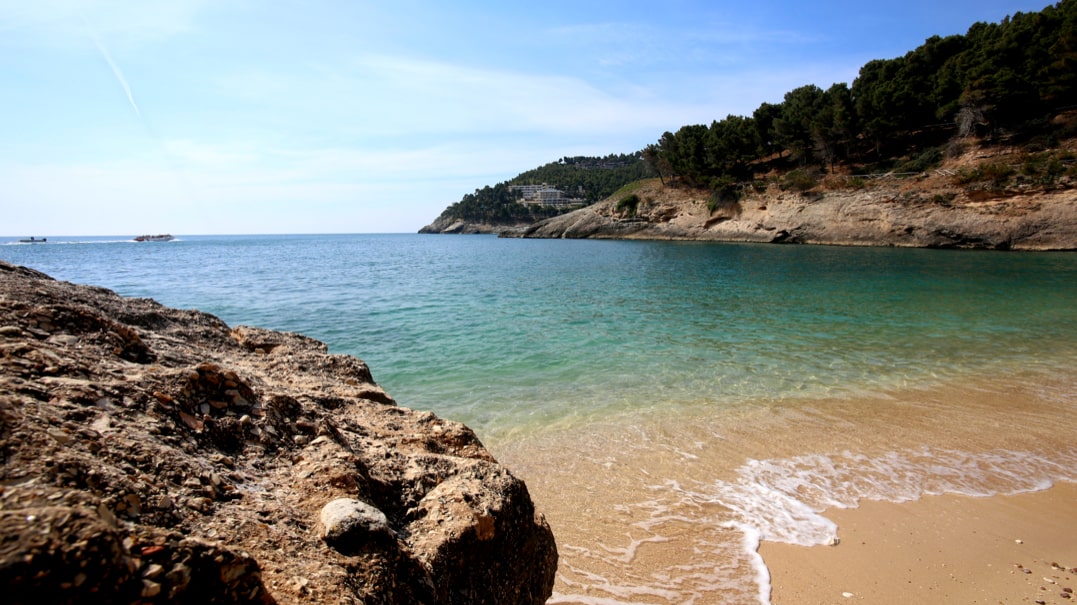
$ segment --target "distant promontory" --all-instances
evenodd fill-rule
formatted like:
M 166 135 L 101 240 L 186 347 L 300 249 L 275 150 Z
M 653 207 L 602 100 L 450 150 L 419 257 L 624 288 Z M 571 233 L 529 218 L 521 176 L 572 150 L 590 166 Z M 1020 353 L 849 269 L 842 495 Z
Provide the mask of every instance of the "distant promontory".
M 576 179 L 602 174 L 606 185 L 619 183 L 620 189 L 573 206 L 518 194 L 520 186 L 534 181 L 536 171 L 465 197 L 420 231 L 426 233 L 496 233 L 507 236 L 641 238 L 863 245 L 1013 249 L 1077 249 L 1074 207 L 1077 189 L 1077 0 L 1064 0 L 1034 13 L 1017 13 L 998 23 L 974 23 L 965 35 L 934 36 L 903 56 L 866 62 L 851 85 L 839 82 L 824 89 L 810 83 L 788 92 L 780 103 L 763 103 L 749 116 L 731 115 L 708 124 L 684 125 L 633 155 L 615 172 L 597 158 L 578 158 L 549 165 L 560 170 L 542 172 L 543 184 L 556 191 L 597 193 Z M 652 173 L 635 176 L 623 170 L 625 166 Z

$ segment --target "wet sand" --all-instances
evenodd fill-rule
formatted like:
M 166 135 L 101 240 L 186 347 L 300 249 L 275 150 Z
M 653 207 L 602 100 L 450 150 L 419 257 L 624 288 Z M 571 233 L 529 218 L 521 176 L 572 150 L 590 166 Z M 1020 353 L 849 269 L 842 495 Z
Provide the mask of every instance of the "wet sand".
M 1077 489 L 1077 484 L 1061 483 L 1046 491 L 985 498 L 954 496 L 931 496 L 908 503 L 864 502 L 856 509 L 826 511 L 826 516 L 838 523 L 840 542 L 837 546 L 802 547 L 764 542 L 759 550 L 770 570 L 772 582 L 771 600 L 774 605 L 866 602 L 876 604 L 943 603 L 1077 603 L 1077 595 L 1065 598 L 1065 589 L 1077 590 Z
M 982 377 L 972 381 L 846 398 L 793 400 L 725 408 L 706 407 L 628 415 L 567 430 L 538 433 L 499 443 L 494 454 L 526 481 L 536 503 L 554 529 L 561 557 L 553 603 L 579 605 L 638 604 L 734 604 L 901 603 L 1077 603 L 1061 596 L 1063 587 L 1077 589 L 1077 574 L 1051 569 L 1051 563 L 1077 568 L 1077 482 L 1077 464 L 1071 429 L 1077 426 L 1077 380 L 1068 375 L 1052 381 Z M 1002 493 L 1041 488 L 1053 479 L 1058 485 L 1043 491 L 995 497 L 919 496 L 924 493 Z M 838 546 L 791 546 L 778 539 L 823 544 L 833 535 L 831 521 L 837 525 Z M 757 554 L 754 538 L 764 536 Z M 823 520 L 804 511 L 822 511 Z

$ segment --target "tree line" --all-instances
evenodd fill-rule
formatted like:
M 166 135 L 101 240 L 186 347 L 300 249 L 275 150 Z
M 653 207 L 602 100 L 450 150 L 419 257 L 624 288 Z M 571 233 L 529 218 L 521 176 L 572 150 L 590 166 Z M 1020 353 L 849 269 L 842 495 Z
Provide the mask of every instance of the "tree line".
M 641 151 L 633 154 L 611 154 L 604 157 L 578 156 L 568 157 L 525 172 L 506 182 L 476 190 L 450 206 L 442 213 L 441 218 L 461 219 L 473 222 L 495 225 L 508 225 L 536 221 L 563 213 L 570 208 L 520 204 L 520 193 L 511 190 L 511 185 L 545 184 L 565 192 L 566 197 L 577 198 L 584 204 L 593 203 L 609 196 L 626 184 L 656 175 L 653 170 L 643 159 Z
M 722 191 L 753 177 L 766 160 L 787 160 L 803 165 L 814 160 L 831 169 L 840 161 L 877 162 L 905 153 L 918 134 L 940 128 L 960 134 L 995 134 L 1033 129 L 1044 124 L 1051 113 L 1077 104 L 1077 0 L 1064 0 L 1035 13 L 1018 13 L 998 23 L 975 23 L 965 35 L 929 38 L 923 45 L 901 57 L 870 61 L 862 67 L 852 85 L 837 83 L 825 90 L 815 85 L 805 85 L 786 93 L 781 104 L 763 103 L 749 116 L 732 115 L 707 125 L 685 125 L 674 133 L 667 132 L 641 152 L 644 159 L 664 180 Z
M 512 185 L 539 184 L 544 183 L 565 192 L 567 196 L 581 199 L 589 204 L 604 199 L 625 185 L 638 180 L 655 176 L 654 170 L 643 160 L 641 151 L 631 154 L 611 154 L 604 157 L 576 156 L 563 158 L 523 173 L 508 182 Z

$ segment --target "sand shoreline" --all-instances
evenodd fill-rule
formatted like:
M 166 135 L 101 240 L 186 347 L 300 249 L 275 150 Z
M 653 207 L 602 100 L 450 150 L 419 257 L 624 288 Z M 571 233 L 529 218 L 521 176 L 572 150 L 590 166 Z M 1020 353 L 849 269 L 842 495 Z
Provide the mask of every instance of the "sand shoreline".
M 1068 373 L 1044 379 L 1038 375 L 992 377 L 844 398 L 797 399 L 731 407 L 712 406 L 641 413 L 500 443 L 491 451 L 523 478 L 554 530 L 561 558 L 552 602 L 575 605 L 705 603 L 774 603 L 778 605 L 825 603 L 1077 603 L 1061 596 L 1063 587 L 1077 589 L 1077 573 L 1051 569 L 1051 563 L 1077 568 L 1077 449 L 1073 449 L 1071 428 L 1077 425 L 1075 377 Z M 927 493 L 1005 493 L 1040 489 L 1054 482 L 1055 487 L 1008 497 L 923 496 Z M 766 541 L 767 534 L 807 544 L 825 544 L 837 523 L 838 546 L 795 546 Z M 751 532 L 765 536 L 757 552 Z M 760 570 L 771 580 L 757 583 Z
M 878 604 L 937 603 L 1077 603 L 1077 594 L 1066 598 L 1066 589 L 1077 590 L 1077 489 L 1076 483 L 1058 483 L 1052 489 L 1036 492 L 994 497 L 930 496 L 909 503 L 863 502 L 859 508 L 830 510 L 823 514 L 839 525 L 839 545 L 808 547 L 763 542 L 759 551 L 770 570 L 773 605 L 865 602 Z

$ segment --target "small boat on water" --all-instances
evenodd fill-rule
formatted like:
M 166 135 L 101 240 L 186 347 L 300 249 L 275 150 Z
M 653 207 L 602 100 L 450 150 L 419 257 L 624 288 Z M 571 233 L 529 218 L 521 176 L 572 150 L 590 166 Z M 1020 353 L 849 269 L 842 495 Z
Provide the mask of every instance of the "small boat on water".
M 20 239 L 18 243 L 47 243 L 47 238 L 38 239 L 32 236 L 27 239 Z
M 134 238 L 134 241 L 139 242 L 164 242 L 171 241 L 175 239 L 172 235 L 168 234 L 160 234 L 156 235 L 141 235 Z

